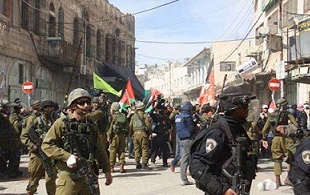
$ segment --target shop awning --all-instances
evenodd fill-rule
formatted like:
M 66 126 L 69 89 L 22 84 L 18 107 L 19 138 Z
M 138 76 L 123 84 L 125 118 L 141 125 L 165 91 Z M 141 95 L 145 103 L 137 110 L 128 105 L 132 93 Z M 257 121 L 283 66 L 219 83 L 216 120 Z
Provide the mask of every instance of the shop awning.
M 117 90 L 120 90 L 124 88 L 126 84 L 128 79 L 130 79 L 132 84 L 136 99 L 142 101 L 144 97 L 144 88 L 143 86 L 137 78 L 133 71 L 130 68 L 119 66 L 107 64 L 103 64 L 99 66 L 98 65 L 97 72 L 98 70 L 98 75 L 105 80 L 112 86 Z

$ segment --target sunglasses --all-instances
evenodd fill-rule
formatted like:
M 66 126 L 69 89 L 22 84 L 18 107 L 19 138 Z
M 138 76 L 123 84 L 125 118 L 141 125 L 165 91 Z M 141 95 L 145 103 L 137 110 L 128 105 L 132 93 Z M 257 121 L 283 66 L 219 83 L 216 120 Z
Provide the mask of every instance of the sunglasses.
M 86 104 L 90 105 L 91 103 L 91 101 L 89 100 L 83 100 L 79 101 L 76 101 L 76 104 L 82 106 L 84 106 Z

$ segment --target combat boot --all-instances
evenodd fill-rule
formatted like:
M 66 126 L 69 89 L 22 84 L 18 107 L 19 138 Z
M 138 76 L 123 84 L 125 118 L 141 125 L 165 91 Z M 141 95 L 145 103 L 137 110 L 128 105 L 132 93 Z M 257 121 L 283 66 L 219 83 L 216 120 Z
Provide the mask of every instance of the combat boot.
M 120 173 L 126 173 L 126 170 L 124 168 L 124 164 L 121 164 L 120 167 L 120 171 L 119 169 Z
M 281 183 L 280 175 L 276 175 L 276 179 L 275 180 L 277 188 L 278 188 L 283 185 Z
M 143 167 L 142 166 L 141 163 L 137 161 L 136 164 L 136 169 L 139 170 Z
M 115 166 L 110 166 L 110 170 L 112 174 L 113 173 L 115 172 L 114 167 Z

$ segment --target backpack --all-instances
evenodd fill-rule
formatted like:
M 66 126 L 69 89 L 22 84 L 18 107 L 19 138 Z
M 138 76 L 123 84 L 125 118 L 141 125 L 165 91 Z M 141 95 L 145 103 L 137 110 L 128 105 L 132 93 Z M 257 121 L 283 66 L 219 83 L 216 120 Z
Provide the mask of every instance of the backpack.
M 113 125 L 113 132 L 116 133 L 122 132 L 126 132 L 126 127 L 127 119 L 125 115 L 126 114 L 121 113 L 117 113 L 115 120 L 115 123 Z

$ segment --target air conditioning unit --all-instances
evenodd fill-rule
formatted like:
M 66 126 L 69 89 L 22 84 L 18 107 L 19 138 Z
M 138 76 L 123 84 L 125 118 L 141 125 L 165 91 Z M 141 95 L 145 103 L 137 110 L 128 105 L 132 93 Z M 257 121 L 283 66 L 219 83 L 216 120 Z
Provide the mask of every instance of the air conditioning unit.
M 80 72 L 81 74 L 86 75 L 87 72 L 86 65 L 81 65 Z

